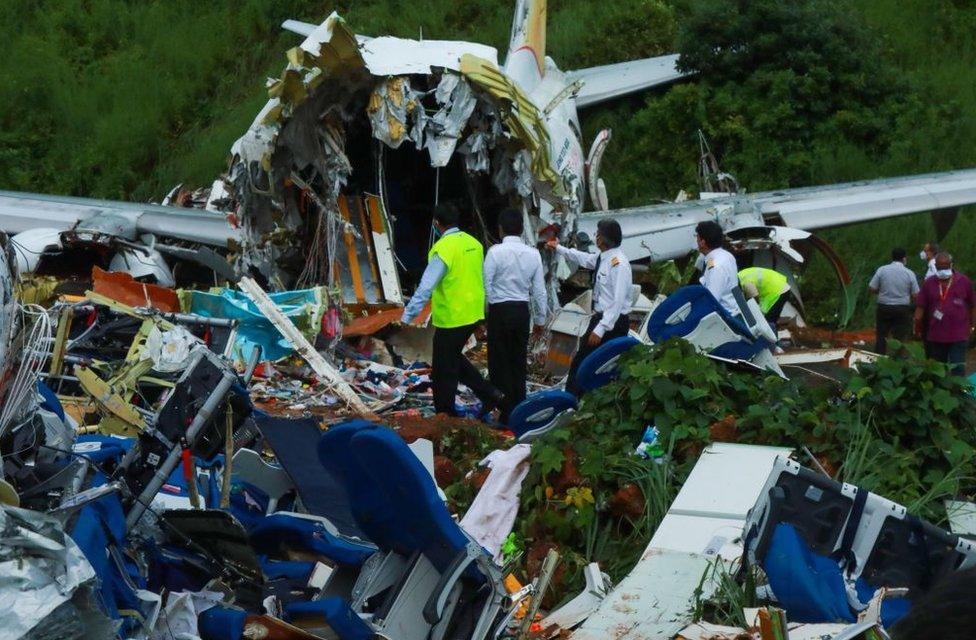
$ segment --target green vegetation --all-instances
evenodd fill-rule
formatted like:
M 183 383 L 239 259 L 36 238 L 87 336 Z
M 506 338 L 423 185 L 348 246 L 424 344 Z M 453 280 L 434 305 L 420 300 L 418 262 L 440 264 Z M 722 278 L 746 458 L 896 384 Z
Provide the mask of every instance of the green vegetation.
M 616 581 L 627 573 L 639 557 L 703 448 L 715 440 L 809 449 L 837 477 L 901 503 L 915 514 L 940 524 L 945 518 L 942 499 L 976 492 L 976 478 L 971 476 L 976 428 L 976 403 L 963 379 L 947 375 L 945 365 L 925 360 L 915 346 L 906 346 L 902 356 L 861 365 L 858 372 L 846 370 L 837 383 L 814 387 L 802 379 L 787 381 L 777 376 L 733 371 L 701 355 L 686 342 L 675 340 L 654 347 L 638 346 L 621 359 L 621 379 L 586 395 L 573 424 L 548 434 L 533 445 L 531 470 L 524 484 L 518 531 L 527 548 L 542 544 L 556 544 L 562 553 L 568 579 L 557 588 L 557 594 L 575 594 L 583 566 L 596 560 Z M 659 464 L 635 457 L 634 450 L 646 425 L 657 425 L 671 453 Z
M 877 0 L 866 4 L 830 0 L 617 0 L 563 0 L 550 3 L 547 52 L 565 69 L 679 51 L 687 68 L 701 72 L 693 81 L 582 113 L 587 138 L 604 125 L 616 131 L 604 165 L 612 206 L 624 206 L 673 197 L 680 188 L 696 192 L 697 130 L 703 128 L 724 169 L 735 174 L 745 188 L 757 190 L 958 168 L 976 165 L 976 7 L 950 0 Z M 479 40 L 503 49 L 507 39 L 514 2 L 434 0 L 368 0 L 340 3 L 256 0 L 197 3 L 186 1 L 131 3 L 120 0 L 11 1 L 0 29 L 6 52 L 0 63 L 0 188 L 139 200 L 159 198 L 177 182 L 203 186 L 224 169 L 228 150 L 265 100 L 263 78 L 280 70 L 284 51 L 299 40 L 278 27 L 285 17 L 317 21 L 336 9 L 361 33 Z M 927 214 L 825 233 L 858 276 L 858 290 L 894 245 L 905 245 L 912 253 L 936 233 Z M 828 322 L 837 308 L 835 287 L 824 262 L 814 260 L 804 280 L 804 294 L 815 317 Z M 964 253 L 976 228 L 971 213 L 965 210 L 944 245 L 957 253 L 962 270 L 976 271 L 976 259 Z M 870 306 L 861 295 L 856 323 L 868 323 Z

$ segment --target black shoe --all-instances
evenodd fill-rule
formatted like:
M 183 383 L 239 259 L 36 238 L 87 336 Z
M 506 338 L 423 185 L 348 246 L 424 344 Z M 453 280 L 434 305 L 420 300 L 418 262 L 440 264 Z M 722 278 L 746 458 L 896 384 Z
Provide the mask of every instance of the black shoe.
M 482 414 L 487 414 L 497 408 L 504 406 L 506 399 L 505 395 L 502 392 L 495 390 L 493 394 L 488 397 L 483 403 L 482 410 Z

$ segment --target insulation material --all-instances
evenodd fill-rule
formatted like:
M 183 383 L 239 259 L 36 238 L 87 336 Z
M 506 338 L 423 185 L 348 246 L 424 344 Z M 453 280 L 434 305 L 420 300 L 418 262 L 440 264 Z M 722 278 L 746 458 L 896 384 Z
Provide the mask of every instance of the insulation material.
M 421 146 L 426 115 L 420 102 L 422 94 L 413 90 L 407 77 L 398 76 L 389 78 L 377 84 L 370 96 L 367 111 L 372 127 L 374 137 L 394 149 L 398 148 L 403 141 L 410 137 L 416 146 Z
M 465 167 L 470 172 L 488 174 L 491 165 L 490 157 L 496 143 L 503 135 L 503 130 L 490 103 L 482 100 L 476 102 L 475 108 L 468 121 L 468 134 L 458 148 L 458 152 L 462 154 L 465 160 Z
M 425 146 L 430 155 L 431 165 L 435 167 L 445 167 L 454 153 L 462 132 L 475 108 L 477 100 L 469 84 L 462 77 L 452 73 L 444 73 L 435 91 L 435 99 L 440 107 L 437 113 L 428 120 Z
M 185 369 L 189 362 L 191 349 L 202 342 L 180 324 L 168 330 L 161 330 L 158 325 L 154 325 L 147 336 L 145 347 L 141 355 L 142 359 L 152 360 L 154 372 L 171 373 Z
M 70 601 L 78 588 L 95 579 L 95 572 L 73 540 L 66 535 L 61 525 L 55 518 L 36 512 L 0 505 L 0 618 L 3 622 L 3 636 L 7 638 L 20 638 L 39 625 L 45 618 Z

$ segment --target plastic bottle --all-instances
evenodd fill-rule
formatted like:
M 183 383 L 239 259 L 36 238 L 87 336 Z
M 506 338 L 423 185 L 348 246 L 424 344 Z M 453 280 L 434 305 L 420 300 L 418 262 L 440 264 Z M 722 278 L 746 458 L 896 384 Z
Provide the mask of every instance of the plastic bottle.
M 660 443 L 660 433 L 656 426 L 650 425 L 647 426 L 640 442 L 635 450 L 635 455 L 644 459 L 651 459 L 655 462 L 660 464 L 664 461 L 665 452 Z

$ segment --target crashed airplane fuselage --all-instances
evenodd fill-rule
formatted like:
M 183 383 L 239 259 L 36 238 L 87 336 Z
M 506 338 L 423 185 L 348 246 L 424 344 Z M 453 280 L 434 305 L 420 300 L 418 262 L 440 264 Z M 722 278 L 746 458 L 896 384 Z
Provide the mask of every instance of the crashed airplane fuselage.
M 242 237 L 241 267 L 262 271 L 277 287 L 327 281 L 340 286 L 346 304 L 401 304 L 403 287 L 410 288 L 425 267 L 433 206 L 446 200 L 458 203 L 465 216 L 461 224 L 489 242 L 495 235 L 495 218 L 501 209 L 510 205 L 525 211 L 533 237 L 546 226 L 568 235 L 583 205 L 586 182 L 598 201 L 601 186 L 592 167 L 598 166 L 606 135 L 585 160 L 576 109 L 578 100 L 590 104 L 678 78 L 674 55 L 564 74 L 545 54 L 545 1 L 531 0 L 518 2 L 505 66 L 498 67 L 496 49 L 468 42 L 426 41 L 355 36 L 336 13 L 318 26 L 288 21 L 284 27 L 307 36 L 303 43 L 288 53 L 289 62 L 281 77 L 269 82 L 270 100 L 244 136 L 234 145 L 230 181 L 240 206 Z
M 513 206 L 526 213 L 526 238 L 533 243 L 553 234 L 578 245 L 576 231 L 592 232 L 601 216 L 617 216 L 624 228 L 624 248 L 632 261 L 652 261 L 683 256 L 695 249 L 694 225 L 702 219 L 717 219 L 751 261 L 792 274 L 804 261 L 803 243 L 825 250 L 844 282 L 844 265 L 809 230 L 916 212 L 957 207 L 976 202 L 976 171 L 965 171 L 753 195 L 745 194 L 617 211 L 610 211 L 598 167 L 611 135 L 605 129 L 593 139 L 586 154 L 576 110 L 682 78 L 673 55 L 563 72 L 545 54 L 546 0 L 517 0 L 506 59 L 499 67 L 497 50 L 477 43 L 356 36 L 336 13 L 319 25 L 288 21 L 283 26 L 306 37 L 291 51 L 281 76 L 268 82 L 269 100 L 246 133 L 233 145 L 230 172 L 214 183 L 204 210 L 0 192 L 0 230 L 28 235 L 13 238 L 22 271 L 32 271 L 45 258 L 79 250 L 96 255 L 104 268 L 127 271 L 138 278 L 169 285 L 194 269 L 170 269 L 168 262 L 197 262 L 225 280 L 258 273 L 272 290 L 329 283 L 342 304 L 354 308 L 401 305 L 423 271 L 432 240 L 430 222 L 435 204 L 451 200 L 463 211 L 462 225 L 488 243 L 495 240 L 495 218 L 502 208 Z M 551 294 L 570 271 L 547 253 Z

